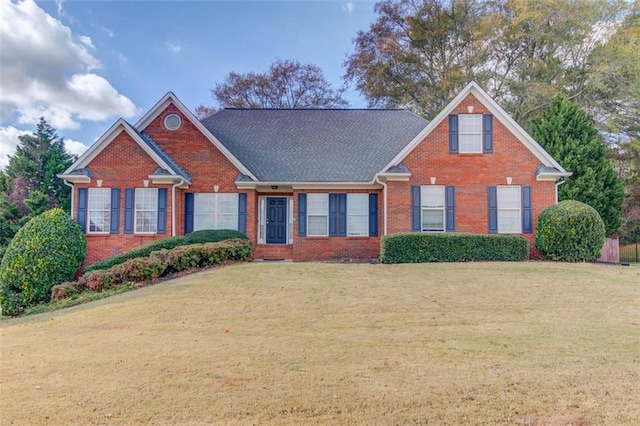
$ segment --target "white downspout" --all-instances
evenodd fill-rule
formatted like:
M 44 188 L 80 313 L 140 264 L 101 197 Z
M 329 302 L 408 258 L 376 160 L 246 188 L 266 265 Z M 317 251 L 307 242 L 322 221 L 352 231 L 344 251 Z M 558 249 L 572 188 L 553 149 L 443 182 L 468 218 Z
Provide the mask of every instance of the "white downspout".
M 70 183 L 65 179 L 63 179 L 63 183 L 71 188 L 71 193 L 70 208 L 70 212 L 71 218 L 74 218 L 74 185 Z
M 182 180 L 181 178 L 180 182 L 176 183 L 177 184 L 172 185 L 172 215 L 171 219 L 172 229 L 172 236 L 176 236 L 176 215 L 175 206 L 176 208 L 175 196 L 176 190 L 175 192 L 176 187 L 177 187 L 185 183 L 183 178 Z
M 386 182 L 382 182 L 379 178 L 380 177 L 376 175 L 375 181 L 383 186 L 383 211 L 384 216 L 383 235 L 387 235 L 388 227 L 388 218 L 387 220 L 388 213 L 387 204 L 388 199 L 387 190 L 387 184 Z
M 558 204 L 558 194 L 559 186 L 562 184 L 566 183 L 566 179 L 565 181 L 564 179 L 559 181 L 555 184 L 555 204 Z

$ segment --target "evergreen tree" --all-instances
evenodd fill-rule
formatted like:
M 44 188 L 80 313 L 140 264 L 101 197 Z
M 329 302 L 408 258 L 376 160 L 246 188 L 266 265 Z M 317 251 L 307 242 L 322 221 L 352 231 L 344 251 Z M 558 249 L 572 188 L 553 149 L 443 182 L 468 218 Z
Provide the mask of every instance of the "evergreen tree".
M 571 177 L 567 178 L 567 182 L 559 187 L 559 200 L 577 200 L 592 206 L 601 216 L 605 224 L 607 236 L 613 233 L 619 228 L 624 193 L 623 184 L 618 177 L 611 162 L 607 158 L 605 145 L 591 117 L 579 106 L 568 101 L 558 94 L 553 99 L 548 109 L 538 118 L 533 121 L 531 134 L 542 146 L 550 154 L 567 170 L 574 173 Z
M 64 140 L 56 134 L 56 130 L 47 123 L 42 117 L 37 125 L 37 131 L 30 135 L 19 136 L 20 141 L 14 155 L 9 157 L 9 163 L 4 171 L 0 171 L 0 257 L 20 226 L 25 223 L 32 217 L 44 211 L 54 207 L 62 207 L 65 211 L 70 211 L 70 188 L 55 176 L 67 169 L 73 162 L 75 158 L 64 150 Z

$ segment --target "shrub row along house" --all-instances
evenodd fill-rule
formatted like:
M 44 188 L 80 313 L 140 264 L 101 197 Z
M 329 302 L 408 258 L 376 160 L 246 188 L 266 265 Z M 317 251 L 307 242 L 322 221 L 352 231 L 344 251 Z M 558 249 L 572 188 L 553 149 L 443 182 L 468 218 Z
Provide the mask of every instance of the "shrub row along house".
M 88 241 L 88 264 L 158 238 L 205 229 L 235 229 L 246 233 L 255 246 L 254 259 L 319 260 L 337 258 L 377 258 L 382 235 L 401 232 L 517 233 L 527 237 L 532 248 L 534 227 L 538 213 L 557 202 L 557 187 L 569 174 L 498 105 L 473 81 L 430 122 L 404 110 L 256 109 L 225 109 L 200 122 L 171 92 L 167 94 L 133 126 L 121 118 L 59 177 L 73 187 L 72 213 L 86 233 Z

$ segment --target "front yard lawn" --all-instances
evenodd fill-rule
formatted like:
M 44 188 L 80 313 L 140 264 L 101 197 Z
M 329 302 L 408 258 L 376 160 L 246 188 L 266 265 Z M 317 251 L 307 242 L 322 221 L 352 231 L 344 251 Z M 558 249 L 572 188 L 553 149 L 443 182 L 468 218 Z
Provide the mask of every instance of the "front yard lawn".
M 64 310 L 2 321 L 0 325 L 0 424 L 26 424 L 504 424 L 545 425 L 636 424 L 640 414 L 640 269 L 632 267 L 532 262 L 528 263 L 450 263 L 393 265 L 289 263 L 249 263 L 214 269 Z

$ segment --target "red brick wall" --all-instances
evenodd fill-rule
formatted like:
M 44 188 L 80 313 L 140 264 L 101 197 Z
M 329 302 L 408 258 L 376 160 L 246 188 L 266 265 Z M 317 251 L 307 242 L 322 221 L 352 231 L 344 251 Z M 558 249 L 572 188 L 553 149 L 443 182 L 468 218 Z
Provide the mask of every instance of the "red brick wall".
M 531 186 L 532 190 L 533 224 L 534 228 L 538 216 L 542 210 L 555 203 L 555 182 L 536 182 L 535 169 L 541 162 L 494 116 L 493 125 L 493 154 L 449 154 L 449 133 L 448 118 L 442 121 L 403 161 L 413 174 L 408 182 L 388 182 L 388 233 L 411 232 L 411 185 L 429 185 L 431 176 L 436 178 L 436 185 L 455 185 L 455 198 L 456 232 L 488 234 L 488 213 L 487 186 L 506 185 L 506 177 L 512 177 L 512 185 Z M 472 95 L 470 95 L 456 107 L 452 113 L 457 114 L 468 113 L 467 106 L 472 105 L 474 114 L 491 113 Z M 525 235 L 533 243 L 533 234 Z
M 298 191 L 294 191 L 294 230 L 293 259 L 296 261 L 306 261 L 351 258 L 374 258 L 379 256 L 380 239 L 383 231 L 383 198 L 381 190 L 333 190 L 329 191 L 325 190 L 302 190 Z M 300 237 L 298 234 L 298 193 L 313 193 L 378 193 L 378 237 L 350 237 L 346 236 L 318 237 Z

